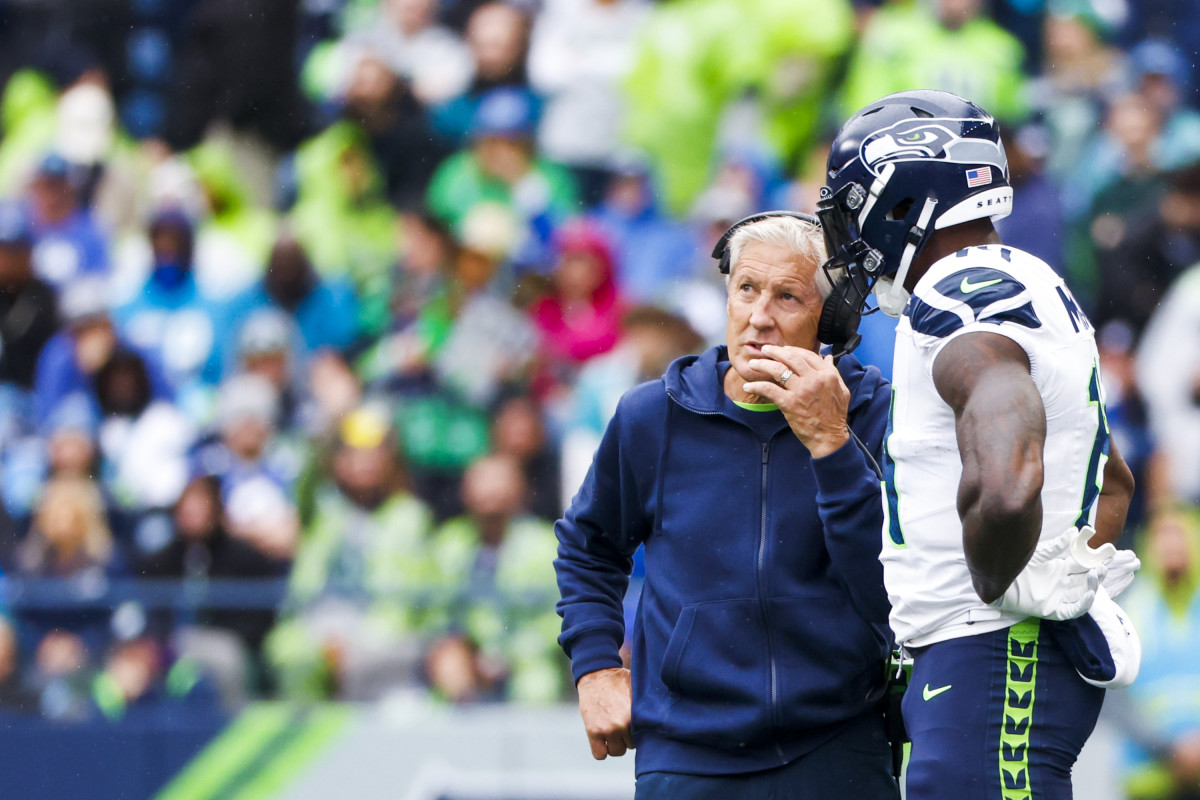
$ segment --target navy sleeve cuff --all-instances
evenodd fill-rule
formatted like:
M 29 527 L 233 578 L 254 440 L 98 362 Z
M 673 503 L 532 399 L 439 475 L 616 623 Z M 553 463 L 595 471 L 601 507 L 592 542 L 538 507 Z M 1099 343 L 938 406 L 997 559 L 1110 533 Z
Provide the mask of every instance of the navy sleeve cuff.
M 621 637 L 613 631 L 602 629 L 595 629 L 583 634 L 571 644 L 570 651 L 572 676 L 575 683 L 584 675 L 598 670 L 624 666 L 620 655 Z
M 825 456 L 812 459 L 815 477 L 819 493 L 828 497 L 844 492 L 862 480 L 865 472 L 871 471 L 861 450 L 851 437 L 840 448 Z

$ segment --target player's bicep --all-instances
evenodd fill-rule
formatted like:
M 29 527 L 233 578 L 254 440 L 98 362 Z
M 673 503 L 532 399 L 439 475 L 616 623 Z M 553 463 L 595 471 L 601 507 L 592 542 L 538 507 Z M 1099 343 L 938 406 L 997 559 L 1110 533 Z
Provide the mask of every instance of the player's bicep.
M 1007 505 L 1005 498 L 1018 505 L 1035 486 L 1040 491 L 1043 448 L 1046 434 L 1046 418 L 1041 398 L 1030 374 L 1029 358 L 1019 344 L 1004 335 L 984 332 L 972 332 L 957 337 L 945 345 L 933 365 L 934 384 L 939 394 L 955 413 L 957 436 L 963 468 L 963 478 L 959 500 L 960 510 L 990 494 Z
M 1003 381 L 1010 380 L 1026 384 L 1036 392 L 1030 373 L 1030 360 L 1024 349 L 1014 340 L 1002 334 L 974 330 L 952 339 L 942 347 L 933 364 L 932 374 L 935 386 L 940 396 L 958 415 L 983 382 L 993 391 L 1005 392 L 1009 389 L 1019 391 L 1019 386 L 1005 387 Z
M 970 332 L 948 342 L 934 363 L 934 380 L 940 395 L 953 408 L 962 469 L 956 504 L 963 527 L 964 554 L 977 593 L 987 603 L 1000 596 L 1024 566 L 1037 543 L 1042 518 L 1041 493 L 1044 477 L 1045 414 L 1040 396 L 1030 374 L 1028 358 L 1017 342 L 996 333 Z

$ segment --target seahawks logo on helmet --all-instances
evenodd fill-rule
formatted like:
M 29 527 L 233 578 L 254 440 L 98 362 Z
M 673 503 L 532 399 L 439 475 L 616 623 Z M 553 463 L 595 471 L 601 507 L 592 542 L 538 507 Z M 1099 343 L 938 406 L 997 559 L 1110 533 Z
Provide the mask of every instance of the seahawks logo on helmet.
M 924 118 L 903 120 L 873 133 L 865 138 L 860 147 L 859 155 L 862 162 L 877 177 L 882 167 L 890 163 L 927 160 L 976 165 L 993 165 L 1007 174 L 1007 160 L 1001 144 L 986 139 L 962 137 L 962 131 L 980 125 L 980 119 L 963 119 Z

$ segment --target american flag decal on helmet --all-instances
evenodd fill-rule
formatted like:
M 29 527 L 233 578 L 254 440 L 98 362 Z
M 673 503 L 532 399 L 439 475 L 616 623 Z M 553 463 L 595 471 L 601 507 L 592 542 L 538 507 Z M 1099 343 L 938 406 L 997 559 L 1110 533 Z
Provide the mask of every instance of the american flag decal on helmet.
M 968 170 L 965 172 L 967 185 L 970 188 L 991 184 L 992 180 L 992 172 L 990 166 L 984 166 Z

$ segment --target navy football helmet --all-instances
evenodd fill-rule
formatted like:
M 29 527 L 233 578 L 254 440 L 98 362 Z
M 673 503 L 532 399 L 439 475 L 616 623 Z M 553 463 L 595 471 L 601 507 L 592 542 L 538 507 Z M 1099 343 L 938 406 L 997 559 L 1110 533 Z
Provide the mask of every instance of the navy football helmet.
M 983 217 L 999 219 L 1010 214 L 1012 199 L 1007 159 L 995 120 L 977 105 L 952 93 L 925 90 L 895 93 L 866 106 L 845 123 L 834 142 L 828 159 L 827 178 L 818 207 L 830 258 L 825 267 L 829 274 L 845 269 L 845 302 L 860 311 L 869 293 L 874 289 L 881 311 L 898 317 L 908 298 L 903 286 L 910 264 L 921 251 L 933 231 Z

